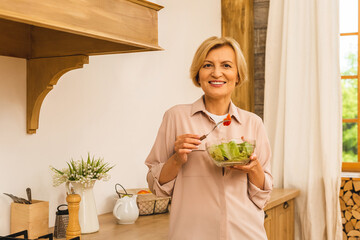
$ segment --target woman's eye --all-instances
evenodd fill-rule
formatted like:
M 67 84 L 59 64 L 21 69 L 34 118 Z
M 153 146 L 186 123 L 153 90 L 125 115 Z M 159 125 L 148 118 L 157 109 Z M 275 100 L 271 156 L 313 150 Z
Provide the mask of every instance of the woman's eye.
M 205 64 L 204 63 L 203 68 L 210 68 L 212 65 L 208 63 L 209 64 Z
M 231 68 L 231 65 L 229 64 L 224 64 L 224 67 L 227 68 Z

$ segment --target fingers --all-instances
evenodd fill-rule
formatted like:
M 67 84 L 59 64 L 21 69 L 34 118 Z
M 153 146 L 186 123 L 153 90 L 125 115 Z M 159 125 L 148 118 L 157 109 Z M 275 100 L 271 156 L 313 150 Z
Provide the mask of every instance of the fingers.
M 178 136 L 175 143 L 182 144 L 188 144 L 197 145 L 201 144 L 200 137 L 201 136 L 190 134 L 183 134 L 185 135 Z
M 188 153 L 192 151 L 193 149 L 197 149 L 199 144 L 201 144 L 201 141 L 198 139 L 201 138 L 197 135 L 191 134 L 185 134 L 178 137 L 177 138 L 175 142 L 175 151 L 179 153 Z M 187 150 L 185 151 L 182 150 Z M 180 151 L 181 150 L 183 151 Z
M 253 153 L 250 157 L 250 162 L 248 164 L 242 165 L 237 165 L 229 167 L 229 169 L 234 169 L 241 170 L 245 172 L 249 172 L 258 164 L 257 157 L 255 153 Z
M 187 155 L 195 149 L 197 149 L 199 144 L 201 144 L 200 137 L 200 136 L 193 134 L 183 134 L 185 135 L 178 136 L 176 139 L 174 149 L 176 153 L 175 158 L 178 163 L 183 164 L 187 161 Z
M 190 149 L 178 149 L 176 152 L 181 155 L 183 154 L 187 154 L 193 151 Z
M 181 142 L 182 143 L 175 143 L 175 151 L 178 152 L 183 149 L 186 150 L 191 150 L 188 152 L 190 152 L 194 149 L 198 149 L 198 146 L 195 144 L 193 144 Z
M 176 138 L 178 139 L 183 138 L 187 138 L 200 139 L 200 136 L 195 134 L 183 134 L 185 135 L 181 135 Z
M 257 164 L 258 163 L 254 161 L 250 161 L 248 164 L 244 165 L 236 165 L 229 168 L 232 169 L 241 170 L 247 173 L 251 171 Z
M 179 141 L 180 142 L 184 142 L 182 143 L 197 145 L 201 144 L 201 141 L 197 139 L 193 138 L 184 138 Z
M 252 161 L 256 161 L 257 159 L 257 155 L 254 153 L 252 153 L 250 157 L 251 162 Z

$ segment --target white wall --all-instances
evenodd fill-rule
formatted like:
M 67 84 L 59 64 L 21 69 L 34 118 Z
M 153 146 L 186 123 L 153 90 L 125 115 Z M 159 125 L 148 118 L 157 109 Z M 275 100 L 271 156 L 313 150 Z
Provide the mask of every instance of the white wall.
M 10 233 L 10 199 L 1 193 L 11 193 L 25 198 L 25 188 L 32 187 L 34 199 L 46 200 L 50 202 L 50 226 L 54 225 L 56 207 L 65 202 L 65 189 L 63 185 L 56 188 L 52 186 L 52 181 L 49 164 L 59 168 L 65 167 L 65 162 L 73 158 L 77 159 L 89 152 L 117 165 L 111 172 L 112 179 L 107 182 L 97 182 L 94 190 L 99 214 L 113 210 L 114 183 L 120 183 L 128 188 L 143 187 L 147 186 L 145 178 L 147 170 L 144 161 L 151 148 L 165 110 L 178 103 L 191 103 L 201 96 L 201 90 L 193 86 L 189 77 L 189 67 L 194 53 L 199 44 L 209 36 L 221 34 L 221 14 L 220 1 L 212 0 L 194 0 L 173 1 L 159 0 L 155 2 L 165 7 L 159 13 L 159 44 L 165 51 L 140 53 L 110 55 L 90 57 L 90 63 L 82 68 L 66 73 L 45 99 L 41 109 L 39 128 L 35 135 L 26 135 L 26 60 L 0 56 L 0 213 L 0 236 Z

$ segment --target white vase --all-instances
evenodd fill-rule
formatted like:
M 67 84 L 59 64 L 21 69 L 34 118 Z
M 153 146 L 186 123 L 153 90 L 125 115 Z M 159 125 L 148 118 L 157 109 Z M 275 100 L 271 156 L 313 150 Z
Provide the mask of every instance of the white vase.
M 93 180 L 89 183 L 84 184 L 77 182 L 66 182 L 68 192 L 71 192 L 69 184 L 71 184 L 75 193 L 80 195 L 81 199 L 79 209 L 79 221 L 81 229 L 81 233 L 84 234 L 97 232 L 99 229 L 99 224 L 98 217 L 93 190 L 94 185 L 96 180 Z

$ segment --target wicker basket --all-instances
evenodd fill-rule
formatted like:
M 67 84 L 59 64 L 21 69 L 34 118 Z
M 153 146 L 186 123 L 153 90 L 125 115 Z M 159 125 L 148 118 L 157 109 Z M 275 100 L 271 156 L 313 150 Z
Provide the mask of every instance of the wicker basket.
M 158 197 L 151 193 L 147 194 L 139 194 L 137 198 L 137 202 L 139 209 L 139 214 L 142 215 L 147 215 L 164 213 L 168 212 L 168 208 L 170 201 L 170 197 Z
M 126 189 L 129 194 L 137 194 L 137 199 L 137 203 L 139 210 L 139 214 L 140 216 L 157 214 L 165 213 L 169 211 L 169 206 L 171 197 L 159 197 L 151 193 L 143 194 L 138 194 L 136 193 L 142 190 L 150 190 L 146 188 L 137 189 Z

